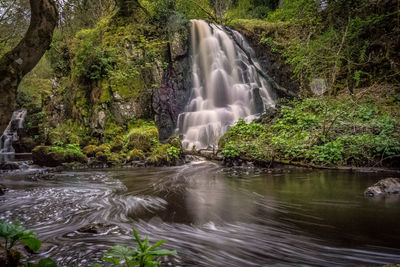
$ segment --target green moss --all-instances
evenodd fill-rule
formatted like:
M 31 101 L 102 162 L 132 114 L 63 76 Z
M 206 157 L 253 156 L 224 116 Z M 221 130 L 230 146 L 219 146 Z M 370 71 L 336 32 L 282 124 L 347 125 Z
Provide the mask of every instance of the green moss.
M 47 143 L 53 144 L 53 145 L 60 142 L 64 144 L 79 144 L 83 146 L 87 145 L 90 141 L 90 136 L 88 132 L 87 128 L 77 122 L 73 122 L 71 119 L 67 122 L 59 125 L 55 128 L 50 129 L 47 135 Z
M 75 145 L 69 145 L 64 146 L 39 146 L 35 147 L 32 151 L 32 158 L 34 163 L 43 166 L 48 166 L 52 167 L 60 165 L 63 163 L 78 162 L 83 163 L 87 163 L 87 158 L 80 150 L 79 146 Z
M 154 147 L 153 148 L 150 155 L 147 159 L 148 163 L 157 166 L 168 165 L 172 163 L 172 159 L 170 158 L 168 154 L 168 150 L 170 147 L 170 145 L 168 144 L 159 144 Z
M 134 161 L 141 160 L 145 159 L 145 155 L 142 150 L 137 149 L 133 149 L 129 151 L 127 157 L 128 161 Z
M 88 145 L 83 148 L 83 153 L 88 156 L 90 157 L 94 157 L 95 156 L 97 152 L 104 152 L 110 149 L 110 147 L 106 145 L 97 146 L 95 145 Z
M 156 144 L 157 144 L 159 136 L 158 129 L 154 125 L 150 125 L 144 124 L 144 125 L 130 129 L 129 133 L 128 134 L 128 148 L 131 149 L 138 149 L 143 151 L 146 152 L 150 151 L 152 147 Z

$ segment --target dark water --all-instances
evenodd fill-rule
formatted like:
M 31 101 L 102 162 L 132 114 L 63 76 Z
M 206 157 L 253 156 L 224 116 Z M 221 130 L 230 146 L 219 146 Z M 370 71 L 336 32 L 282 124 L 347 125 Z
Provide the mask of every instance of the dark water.
M 177 250 L 178 256 L 163 258 L 165 265 L 174 266 L 356 266 L 364 265 L 371 266 L 400 263 L 400 198 L 390 198 L 373 200 L 364 198 L 362 194 L 365 188 L 387 175 L 371 173 L 357 173 L 326 171 L 304 171 L 293 169 L 271 173 L 266 170 L 224 168 L 216 164 L 204 161 L 173 168 L 144 168 L 120 170 L 72 172 L 60 173 L 49 179 L 32 180 L 25 174 L 2 175 L 0 182 L 11 189 L 5 196 L 0 196 L 0 220 L 18 221 L 28 228 L 34 230 L 45 243 L 43 253 L 30 257 L 32 261 L 40 257 L 51 257 L 63 266 L 88 266 L 99 261 L 106 249 L 115 244 L 137 245 L 132 241 L 130 230 L 133 225 L 141 236 L 148 235 L 151 242 L 166 238 L 165 248 Z M 76 230 L 94 221 L 109 225 L 99 234 L 81 233 Z

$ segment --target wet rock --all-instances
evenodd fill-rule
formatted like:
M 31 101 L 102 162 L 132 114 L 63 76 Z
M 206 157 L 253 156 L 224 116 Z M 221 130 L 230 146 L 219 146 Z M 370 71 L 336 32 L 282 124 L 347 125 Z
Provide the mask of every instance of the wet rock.
M 0 196 L 6 194 L 4 193 L 8 191 L 8 188 L 1 184 L 0 185 Z
M 45 180 L 49 180 L 53 178 L 54 176 L 54 174 L 52 174 L 46 171 L 39 171 L 37 172 L 30 177 L 32 179 L 30 180 L 37 181 L 42 179 Z
M 4 162 L 0 163 L 0 170 L 13 170 L 20 169 L 20 167 L 18 163 L 16 162 Z
M 185 29 L 177 35 L 175 35 L 172 44 L 169 57 L 173 60 L 173 64 L 169 64 L 166 70 L 164 71 L 160 87 L 154 91 L 152 99 L 152 106 L 155 116 L 155 122 L 159 131 L 160 140 L 167 140 L 172 135 L 177 126 L 178 119 L 178 115 L 183 112 L 190 95 L 191 82 L 190 65 L 188 54 L 189 43 L 188 40 L 183 38 L 188 36 L 188 29 Z
M 363 194 L 367 197 L 372 197 L 389 195 L 400 194 L 400 178 L 387 178 L 379 181 L 372 186 L 368 187 Z
M 37 164 L 41 166 L 55 167 L 63 164 L 64 163 L 74 162 L 87 163 L 87 157 L 81 153 L 76 152 L 72 151 L 62 151 L 64 150 L 56 151 L 52 151 L 50 147 L 46 146 L 36 146 L 32 151 L 32 157 L 34 164 Z
M 91 233 L 98 234 L 102 232 L 105 232 L 109 226 L 101 223 L 95 222 L 94 222 L 78 229 L 78 232 L 85 233 Z

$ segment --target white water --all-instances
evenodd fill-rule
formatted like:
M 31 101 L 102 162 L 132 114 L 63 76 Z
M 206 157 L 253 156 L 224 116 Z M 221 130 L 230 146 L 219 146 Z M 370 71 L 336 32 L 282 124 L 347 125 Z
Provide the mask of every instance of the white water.
M 198 149 L 216 145 L 220 136 L 224 134 L 230 126 L 236 122 L 240 117 L 249 122 L 262 113 L 267 106 L 273 106 L 274 102 L 268 82 L 258 74 L 256 68 L 253 64 L 258 64 L 254 57 L 250 61 L 246 54 L 240 47 L 245 49 L 252 56 L 254 52 L 245 40 L 238 32 L 232 31 L 235 39 L 240 43 L 239 47 L 230 34 L 221 27 L 201 20 L 192 20 L 191 37 L 192 85 L 190 100 L 185 109 L 178 117 L 178 132 L 183 135 L 183 143 L 186 149 L 190 149 L 194 146 Z
M 14 153 L 15 151 L 13 147 L 12 148 L 12 143 L 19 140 L 18 131 L 18 129 L 22 129 L 25 116 L 26 116 L 27 112 L 26 110 L 19 110 L 13 112 L 12 117 L 7 127 L 0 138 L 0 153 Z

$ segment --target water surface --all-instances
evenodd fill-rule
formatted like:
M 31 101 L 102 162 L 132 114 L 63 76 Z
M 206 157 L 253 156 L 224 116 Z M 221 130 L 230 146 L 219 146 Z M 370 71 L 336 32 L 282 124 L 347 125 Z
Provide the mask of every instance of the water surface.
M 131 239 L 131 226 L 135 227 L 141 236 L 148 235 L 152 243 L 160 239 L 167 239 L 165 248 L 177 250 L 178 256 L 163 257 L 164 265 L 177 266 L 356 266 L 362 265 L 375 266 L 400 263 L 400 198 L 367 199 L 362 196 L 365 188 L 388 175 L 384 174 L 290 169 L 274 171 L 244 168 L 225 168 L 211 162 L 200 161 L 177 167 L 124 169 L 120 170 L 96 170 L 58 173 L 47 179 L 32 179 L 26 174 L 2 174 L 0 181 L 11 190 L 5 195 L 0 197 L 0 220 L 18 221 L 38 233 L 44 244 L 41 254 L 30 256 L 31 261 L 44 256 L 53 258 L 62 266 L 89 266 L 98 261 L 109 247 L 116 244 L 136 245 Z M 81 233 L 78 229 L 94 221 L 107 225 L 99 234 Z

